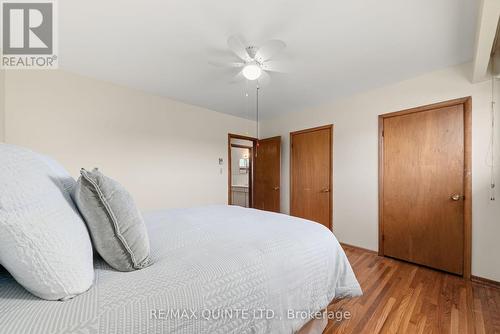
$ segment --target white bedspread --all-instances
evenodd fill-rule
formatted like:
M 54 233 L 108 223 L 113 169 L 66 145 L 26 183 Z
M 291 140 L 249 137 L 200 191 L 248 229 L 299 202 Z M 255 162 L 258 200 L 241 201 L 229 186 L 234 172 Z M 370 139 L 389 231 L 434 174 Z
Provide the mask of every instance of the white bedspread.
M 86 293 L 66 302 L 41 300 L 28 293 L 6 274 L 0 274 L 0 333 L 232 333 L 292 333 L 302 327 L 308 320 L 301 311 L 318 311 L 326 307 L 332 299 L 359 295 L 361 290 L 344 253 L 333 234 L 320 224 L 279 214 L 228 206 L 211 206 L 199 208 L 167 210 L 144 215 L 150 235 L 153 265 L 140 271 L 125 273 L 115 271 L 101 261 L 96 260 L 96 280 L 94 286 Z

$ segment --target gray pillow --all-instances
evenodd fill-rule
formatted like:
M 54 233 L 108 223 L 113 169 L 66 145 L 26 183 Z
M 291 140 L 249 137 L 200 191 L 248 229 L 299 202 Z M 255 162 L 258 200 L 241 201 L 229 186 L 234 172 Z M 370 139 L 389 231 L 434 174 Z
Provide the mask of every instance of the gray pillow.
M 119 183 L 104 175 L 96 168 L 91 173 L 82 168 L 75 190 L 74 197 L 76 203 L 88 226 L 95 249 L 107 263 L 115 269 L 121 271 L 130 271 L 146 267 L 151 264 L 149 239 L 144 221 L 131 196 Z

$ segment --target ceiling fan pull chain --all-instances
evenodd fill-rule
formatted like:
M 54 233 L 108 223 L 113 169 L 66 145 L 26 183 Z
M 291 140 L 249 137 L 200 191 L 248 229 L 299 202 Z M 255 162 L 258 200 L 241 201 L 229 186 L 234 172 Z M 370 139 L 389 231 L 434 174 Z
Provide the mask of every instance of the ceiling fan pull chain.
M 257 84 L 256 91 L 256 137 L 257 139 L 255 156 L 257 157 L 258 153 L 259 143 L 259 87 Z
M 257 86 L 256 91 L 256 128 L 256 134 L 258 140 L 259 138 L 259 86 Z
M 495 171 L 495 108 L 496 104 L 495 97 L 495 82 L 496 78 L 492 75 L 492 80 L 491 87 L 492 85 L 491 116 L 491 127 L 490 150 L 490 155 L 491 153 L 490 160 L 491 158 L 490 165 L 490 174 L 491 172 L 490 179 L 490 200 L 493 201 L 495 200 L 496 191 L 495 186 L 496 188 Z

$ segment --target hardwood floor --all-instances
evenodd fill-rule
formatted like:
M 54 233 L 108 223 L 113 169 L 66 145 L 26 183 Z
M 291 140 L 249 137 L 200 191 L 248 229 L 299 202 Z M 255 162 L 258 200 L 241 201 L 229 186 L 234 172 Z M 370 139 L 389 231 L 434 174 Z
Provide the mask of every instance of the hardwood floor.
M 500 288 L 466 281 L 460 277 L 404 262 L 379 256 L 375 253 L 348 246 L 343 246 L 364 292 L 362 297 L 337 301 L 328 306 L 328 311 L 348 311 L 352 317 L 340 321 L 330 320 L 323 334 L 343 333 L 500 333 Z

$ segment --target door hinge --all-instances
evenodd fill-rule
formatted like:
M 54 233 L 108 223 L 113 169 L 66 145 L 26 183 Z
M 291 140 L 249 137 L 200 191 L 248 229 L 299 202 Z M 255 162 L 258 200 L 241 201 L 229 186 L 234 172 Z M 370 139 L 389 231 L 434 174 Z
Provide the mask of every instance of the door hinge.
M 384 137 L 384 130 L 382 130 L 382 137 Z

